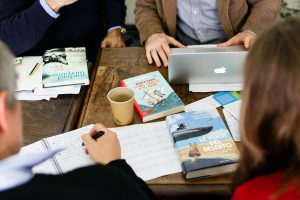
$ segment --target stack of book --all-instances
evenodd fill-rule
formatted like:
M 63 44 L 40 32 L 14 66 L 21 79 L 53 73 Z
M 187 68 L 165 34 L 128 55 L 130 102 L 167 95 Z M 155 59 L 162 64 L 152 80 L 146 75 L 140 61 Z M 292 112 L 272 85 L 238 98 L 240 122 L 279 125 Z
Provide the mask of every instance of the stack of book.
M 39 56 L 16 58 L 15 62 L 17 77 L 16 98 L 19 100 L 50 100 L 50 98 L 56 98 L 60 94 L 79 94 L 82 85 L 88 85 L 89 83 L 88 69 L 87 65 L 86 52 L 85 48 L 80 47 L 78 48 L 64 48 L 47 50 L 43 56 Z

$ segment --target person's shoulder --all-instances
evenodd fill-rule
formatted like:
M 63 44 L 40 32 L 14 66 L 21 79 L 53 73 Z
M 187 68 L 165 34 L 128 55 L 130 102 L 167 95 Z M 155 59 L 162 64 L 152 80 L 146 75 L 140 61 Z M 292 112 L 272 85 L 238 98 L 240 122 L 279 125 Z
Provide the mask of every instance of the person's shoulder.
M 263 199 L 267 199 L 272 195 L 276 195 L 277 192 L 280 192 L 281 182 L 282 180 L 283 172 L 279 171 L 271 174 L 259 176 L 252 179 L 246 182 L 237 188 L 234 193 L 232 199 L 235 200 L 244 199 L 242 200 L 252 199 L 256 199 L 258 200 Z M 288 188 L 285 189 L 278 199 L 284 199 L 289 196 L 289 199 L 299 199 L 300 195 L 299 191 L 297 189 L 294 184 L 289 184 Z M 293 187 L 289 186 L 293 185 Z

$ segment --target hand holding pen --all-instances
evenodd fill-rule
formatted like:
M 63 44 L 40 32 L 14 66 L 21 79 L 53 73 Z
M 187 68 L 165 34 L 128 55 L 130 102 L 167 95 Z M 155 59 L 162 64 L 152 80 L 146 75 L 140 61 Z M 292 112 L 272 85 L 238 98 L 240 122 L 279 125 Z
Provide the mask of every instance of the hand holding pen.
M 121 158 L 121 150 L 119 141 L 116 134 L 105 127 L 101 124 L 95 124 L 95 125 L 91 131 L 87 134 L 82 135 L 82 139 L 84 144 L 86 147 L 87 152 L 94 161 L 100 164 L 101 164 L 105 165 L 114 160 L 117 160 Z

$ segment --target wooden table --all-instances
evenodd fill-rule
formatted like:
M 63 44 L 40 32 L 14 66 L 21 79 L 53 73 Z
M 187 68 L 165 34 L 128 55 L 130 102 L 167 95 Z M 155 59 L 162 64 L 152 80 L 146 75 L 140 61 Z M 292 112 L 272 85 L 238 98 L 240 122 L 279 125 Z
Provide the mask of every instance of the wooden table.
M 120 80 L 157 70 L 157 68 L 148 64 L 145 56 L 145 52 L 143 48 L 133 48 L 113 49 L 103 49 L 94 81 L 93 86 L 89 91 L 79 120 L 78 127 L 100 122 L 109 127 L 115 127 L 109 103 L 106 97 L 109 90 L 118 86 Z M 230 189 L 231 179 L 231 175 L 227 175 L 214 178 L 192 181 L 186 181 L 183 177 L 181 173 L 178 173 L 148 181 L 149 186 L 150 186 L 159 198 L 176 199 L 198 199 L 202 198 L 217 199 L 229 199 L 231 194 Z M 188 85 L 171 85 L 172 87 L 185 104 L 188 104 L 212 94 L 208 93 L 193 93 L 188 91 Z M 167 69 L 163 67 L 158 69 L 167 80 Z M 134 123 L 141 123 L 136 114 L 135 113 Z
M 83 86 L 79 94 L 77 95 L 59 95 L 57 99 L 52 99 L 49 101 L 22 101 L 23 110 L 24 130 L 24 145 L 27 145 L 37 141 L 43 138 L 48 137 L 76 129 L 80 115 L 83 105 L 84 100 L 88 90 L 88 86 Z M 93 65 L 89 62 L 89 74 L 92 78 Z

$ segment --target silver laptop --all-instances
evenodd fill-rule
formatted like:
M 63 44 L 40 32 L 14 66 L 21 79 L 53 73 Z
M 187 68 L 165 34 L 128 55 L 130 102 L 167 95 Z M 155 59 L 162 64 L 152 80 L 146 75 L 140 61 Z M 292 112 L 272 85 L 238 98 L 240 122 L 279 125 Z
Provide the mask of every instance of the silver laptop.
M 215 46 L 200 46 L 195 47 L 191 48 L 172 48 L 169 57 L 168 76 L 170 83 L 181 84 L 209 84 L 216 83 L 214 84 L 231 83 L 242 83 L 243 75 L 243 68 L 245 60 L 247 54 L 247 50 L 242 46 L 233 46 L 220 48 Z

